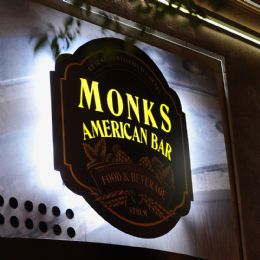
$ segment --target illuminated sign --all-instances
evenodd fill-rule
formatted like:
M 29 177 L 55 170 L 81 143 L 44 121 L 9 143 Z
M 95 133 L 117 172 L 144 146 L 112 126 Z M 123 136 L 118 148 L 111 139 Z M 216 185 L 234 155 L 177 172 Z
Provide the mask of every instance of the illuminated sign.
M 177 95 L 168 85 L 162 74 L 152 60 L 142 51 L 136 47 L 128 49 L 123 40 L 111 38 L 101 38 L 89 42 L 79 48 L 73 55 L 63 54 L 57 59 L 55 71 L 51 73 L 51 83 L 53 126 L 54 154 L 55 168 L 60 171 L 63 180 L 67 187 L 84 198 L 101 216 L 118 229 L 135 236 L 149 238 L 160 236 L 166 233 L 174 227 L 180 218 L 188 213 L 192 198 L 191 177 L 185 116 L 181 108 L 181 104 Z

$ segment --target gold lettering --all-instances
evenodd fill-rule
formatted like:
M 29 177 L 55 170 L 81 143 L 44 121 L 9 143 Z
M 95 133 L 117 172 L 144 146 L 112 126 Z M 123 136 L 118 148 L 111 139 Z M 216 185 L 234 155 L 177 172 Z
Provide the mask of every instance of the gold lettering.
M 113 183 L 120 182 L 122 181 L 122 177 L 120 173 L 118 172 L 112 172 L 105 175 L 102 175 L 101 178 L 102 181 L 104 186 L 106 186 L 108 184 Z
M 101 137 L 105 137 L 104 133 L 100 124 L 100 121 L 98 120 L 94 121 L 91 121 L 92 133 L 94 137 L 98 137 L 99 136 L 99 132 Z
M 113 138 L 124 138 L 124 136 L 121 136 L 119 132 L 119 126 L 118 122 L 114 121 L 110 121 L 112 132 Z
M 104 133 L 104 137 L 112 137 L 112 133 L 108 133 L 109 130 L 110 132 L 110 128 L 111 129 L 109 124 L 109 120 L 102 120 L 102 122 Z
M 153 133 L 151 133 L 151 145 L 152 149 L 157 150 L 158 148 L 158 142 L 157 144 L 158 139 L 157 135 Z
M 119 92 L 115 89 L 110 89 L 108 93 L 107 94 L 107 103 L 111 113 L 115 116 L 117 116 L 117 117 L 121 115 L 123 111 L 123 101 L 121 96 Z M 112 97 L 113 93 L 115 93 L 117 98 L 118 109 L 117 113 L 116 110 L 115 112 L 113 99 Z
M 172 148 L 169 143 L 166 143 L 165 154 L 165 158 L 166 156 L 169 160 L 170 162 L 171 160 L 171 156 Z
M 148 130 L 141 127 L 133 126 L 129 123 L 119 122 L 111 120 L 98 120 L 94 121 L 90 121 L 88 126 L 83 122 L 83 140 L 91 139 L 99 137 L 108 138 L 120 138 L 130 140 L 139 143 L 147 145 L 148 143 Z M 164 156 L 171 161 L 171 157 L 172 149 L 171 145 L 164 140 L 159 138 L 156 133 L 151 133 L 150 143 L 150 147 L 160 153 Z M 91 131 L 88 130 L 91 129 Z
M 151 190 L 157 193 L 157 195 L 161 197 L 163 199 L 165 199 L 166 193 L 166 191 L 162 188 L 164 187 L 159 186 L 154 180 L 146 176 L 139 174 L 135 172 L 131 172 L 129 177 L 130 177 L 131 182 L 143 185 L 150 189 Z
M 164 156 L 164 147 L 163 138 L 160 142 L 159 146 L 157 150 L 157 151 L 162 153 Z
M 87 103 L 88 109 L 90 109 L 91 105 L 92 98 L 94 95 L 95 107 L 95 111 L 99 112 L 103 112 L 103 109 L 102 109 L 100 97 L 98 85 L 99 83 L 95 81 L 92 81 L 90 90 L 87 80 L 83 78 L 80 78 L 81 83 L 80 94 L 80 101 L 78 105 L 79 108 L 84 108 L 83 103 L 83 92 Z
M 83 124 L 83 140 L 85 141 L 86 140 L 86 136 L 88 136 L 89 139 L 92 139 L 93 137 L 84 123 Z
M 121 134 L 122 138 L 125 138 L 124 129 L 124 123 L 123 122 L 119 122 Z
M 129 108 L 132 108 L 132 110 L 134 113 L 138 122 L 140 122 L 139 104 L 139 97 L 135 96 L 135 100 L 134 102 L 133 96 L 127 93 L 126 92 L 127 99 L 128 115 L 128 119 L 132 120 L 131 113 L 131 109 Z
M 104 112 L 102 106 L 100 94 L 99 89 L 99 82 L 93 80 L 90 87 L 86 78 L 80 78 L 81 85 L 80 88 L 80 95 L 79 99 L 78 108 L 84 108 L 84 102 L 89 110 L 93 107 L 97 112 Z M 107 106 L 112 115 L 118 117 L 122 115 L 124 111 L 124 104 L 123 99 L 119 91 L 115 89 L 110 89 L 107 93 Z M 127 119 L 131 120 L 136 119 L 140 124 L 141 116 L 139 104 L 139 97 L 126 93 Z M 152 127 L 158 129 L 158 125 L 155 119 L 154 113 L 155 109 L 155 103 L 146 99 L 142 98 L 143 105 L 142 109 L 144 124 Z M 172 123 L 170 119 L 169 114 L 170 109 L 168 105 L 164 104 L 160 104 L 159 110 L 161 117 L 161 122 L 160 129 L 167 133 L 169 133 L 172 129 Z M 112 128 L 113 135 L 119 136 L 119 128 L 121 131 L 121 127 L 113 123 L 113 130 Z M 125 128 L 122 135 L 122 132 L 120 136 L 122 136 L 126 132 Z M 95 129 L 93 130 L 96 132 L 99 130 Z M 138 138 L 137 135 L 133 137 Z
M 142 142 L 143 144 L 143 139 L 144 141 L 147 146 L 147 129 L 145 129 L 141 127 L 140 126 L 141 136 Z
M 132 137 L 132 141 L 135 141 L 139 143 L 142 143 L 142 141 L 141 141 L 136 127 L 135 126 Z
M 161 104 L 160 107 L 160 113 L 162 117 L 167 125 L 167 129 L 165 126 L 164 122 L 162 122 L 161 127 L 162 130 L 168 133 L 171 131 L 171 122 L 169 116 L 167 115 L 169 112 L 169 107 L 165 104 Z M 164 107 L 165 109 L 167 111 L 164 111 Z
M 152 127 L 157 128 L 158 128 L 158 127 L 155 120 L 151 110 L 152 110 L 154 103 L 154 102 L 149 101 L 149 107 L 148 104 L 148 100 L 144 99 L 143 100 L 144 119 L 144 124 L 149 125 L 150 125 L 150 121 L 152 125 Z
M 130 128 L 130 124 L 129 123 L 125 123 L 124 126 L 124 137 L 125 135 L 126 139 L 131 140 L 132 138 L 132 136 L 128 135 L 127 130 L 126 132 L 126 127 Z

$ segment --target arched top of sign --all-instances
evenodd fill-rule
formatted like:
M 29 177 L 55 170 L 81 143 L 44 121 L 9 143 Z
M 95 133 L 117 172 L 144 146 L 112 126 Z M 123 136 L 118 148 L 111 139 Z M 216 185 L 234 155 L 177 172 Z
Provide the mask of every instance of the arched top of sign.
M 114 226 L 129 234 L 146 238 L 161 236 L 174 227 L 180 218 L 189 212 L 192 193 L 188 146 L 185 116 L 178 96 L 168 85 L 164 77 L 154 62 L 141 50 L 135 46 L 129 49 L 123 40 L 112 38 L 101 38 L 89 42 L 80 47 L 73 55 L 65 54 L 60 56 L 56 63 L 55 71 L 51 73 L 54 154 L 55 168 L 60 171 L 63 179 L 68 188 L 84 197 L 89 204 L 105 219 Z
M 128 56 L 130 55 L 132 59 L 136 59 L 140 61 L 146 68 L 153 72 L 161 83 L 164 88 L 174 96 L 174 100 L 178 108 L 181 108 L 181 103 L 178 96 L 174 90 L 170 88 L 165 78 L 160 70 L 154 62 L 146 53 L 136 46 L 134 45 L 129 46 L 127 42 L 121 39 L 115 38 L 100 38 L 89 41 L 81 46 L 75 51 L 73 55 L 69 54 L 63 54 L 58 57 L 56 63 L 56 68 L 65 64 L 67 64 L 68 67 L 64 68 L 63 71 L 64 75 L 62 76 L 65 77 L 66 69 L 68 69 L 72 66 L 77 66 L 82 65 L 87 58 L 92 56 L 95 51 L 96 55 L 99 52 L 109 59 L 116 55 L 124 54 Z M 64 60 L 68 60 L 65 62 L 64 64 Z

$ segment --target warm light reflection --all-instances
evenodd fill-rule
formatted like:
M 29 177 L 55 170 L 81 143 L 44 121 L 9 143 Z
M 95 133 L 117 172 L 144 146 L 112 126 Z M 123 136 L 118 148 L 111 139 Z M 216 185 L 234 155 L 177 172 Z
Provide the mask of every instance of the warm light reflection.
M 238 36 L 254 43 L 258 45 L 260 44 L 259 38 L 255 37 L 255 36 L 250 34 L 222 21 L 209 16 L 205 17 L 205 18 L 199 15 L 193 15 L 195 16 L 201 20 L 205 21 L 205 22 L 210 24 L 214 26 L 222 29 L 230 33 Z M 179 7 L 175 4 L 171 4 L 172 7 L 176 9 L 178 9 L 183 13 L 188 14 L 189 12 L 189 10 L 184 7 L 183 6 Z M 159 0 L 157 1 L 163 3 L 161 4 L 169 5 L 169 1 L 165 0 Z

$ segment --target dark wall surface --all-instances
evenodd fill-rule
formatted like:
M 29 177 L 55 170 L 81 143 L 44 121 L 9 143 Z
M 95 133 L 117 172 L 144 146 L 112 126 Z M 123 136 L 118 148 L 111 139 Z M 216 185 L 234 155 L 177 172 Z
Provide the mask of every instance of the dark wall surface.
M 104 259 L 132 259 L 136 258 L 140 259 L 161 260 L 196 260 L 203 259 L 190 256 L 186 256 L 181 254 L 169 253 L 157 250 L 134 248 L 124 246 L 108 245 L 107 244 L 72 242 L 48 240 L 18 239 L 6 239 L 0 238 L 1 247 L 1 258 L 10 260 L 23 259 L 36 259 L 40 260 L 44 259 L 48 259 L 52 260 L 57 259 L 89 259 L 93 260 Z

